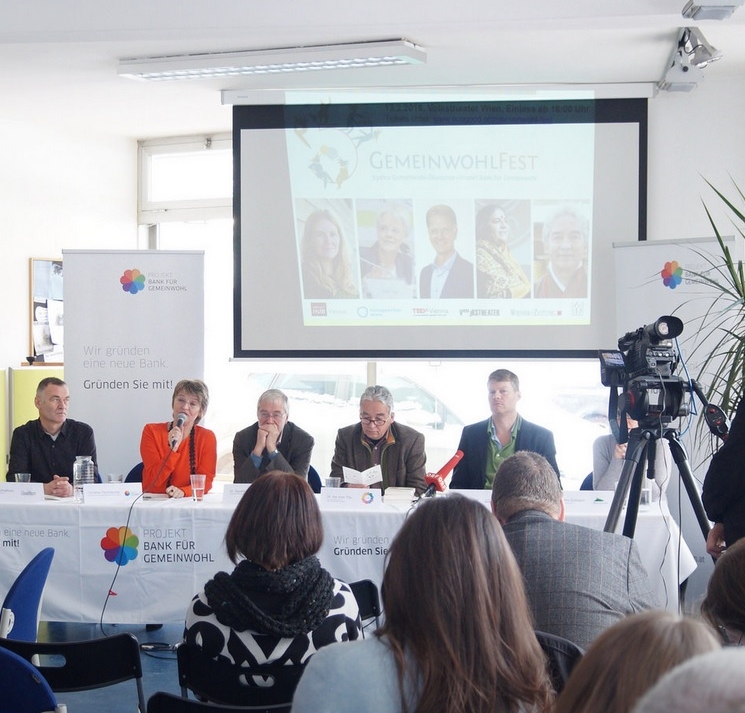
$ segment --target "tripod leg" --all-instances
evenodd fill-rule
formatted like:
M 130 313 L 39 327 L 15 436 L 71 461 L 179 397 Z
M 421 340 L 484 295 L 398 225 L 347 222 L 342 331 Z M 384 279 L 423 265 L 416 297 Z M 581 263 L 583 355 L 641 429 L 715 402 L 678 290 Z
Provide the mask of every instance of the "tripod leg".
M 632 495 L 636 492 L 636 507 L 634 511 L 634 526 L 641 490 L 641 469 L 639 465 L 648 445 L 649 434 L 638 429 L 632 429 L 629 435 L 629 439 L 623 466 L 614 494 L 604 528 L 605 532 L 615 532 L 627 493 L 633 481 L 639 483 L 632 491 Z M 628 523 L 628 516 L 624 534 Z
M 710 524 L 705 512 L 699 492 L 695 485 L 695 481 L 689 464 L 685 450 L 679 439 L 677 431 L 671 430 L 665 432 L 664 437 L 669 441 L 672 454 L 696 517 L 705 541 L 710 531 Z

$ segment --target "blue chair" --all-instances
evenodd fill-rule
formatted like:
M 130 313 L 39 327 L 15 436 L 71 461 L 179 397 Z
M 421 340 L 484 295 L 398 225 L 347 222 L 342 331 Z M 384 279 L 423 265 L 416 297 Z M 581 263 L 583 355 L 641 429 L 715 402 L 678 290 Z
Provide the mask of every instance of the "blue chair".
M 54 548 L 49 547 L 40 551 L 26 566 L 15 579 L 6 596 L 0 612 L 0 638 L 8 638 L 24 641 L 36 641 L 43 593 L 47 578 L 54 554 Z
M 322 484 L 318 473 L 314 467 L 310 464 L 308 471 L 308 482 L 312 489 L 314 493 L 319 494 L 321 491 Z
M 125 482 L 142 482 L 143 476 L 144 463 L 140 462 L 131 469 L 125 478 Z
M 25 713 L 61 713 L 67 708 L 57 704 L 56 698 L 49 684 L 33 665 L 16 653 L 0 647 L 0 713 L 17 713 L 21 710 Z
M 593 483 L 593 473 L 591 472 L 584 478 L 580 486 L 580 490 L 594 490 Z

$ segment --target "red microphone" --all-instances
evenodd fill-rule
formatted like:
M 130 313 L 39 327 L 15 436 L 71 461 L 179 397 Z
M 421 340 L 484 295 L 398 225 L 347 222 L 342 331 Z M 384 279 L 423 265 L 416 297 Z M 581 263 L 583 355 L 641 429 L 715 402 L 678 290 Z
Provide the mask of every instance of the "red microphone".
M 428 486 L 421 497 L 425 498 L 434 496 L 435 491 L 443 493 L 446 489 L 445 479 L 463 457 L 464 453 L 459 449 L 455 454 L 440 470 L 435 473 L 425 473 L 425 480 Z

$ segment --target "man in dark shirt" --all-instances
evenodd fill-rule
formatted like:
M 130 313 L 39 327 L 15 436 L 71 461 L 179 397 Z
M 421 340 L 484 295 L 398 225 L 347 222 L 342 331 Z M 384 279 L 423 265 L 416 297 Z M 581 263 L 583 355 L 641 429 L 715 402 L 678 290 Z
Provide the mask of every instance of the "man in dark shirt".
M 78 455 L 91 456 L 96 467 L 97 476 L 99 480 L 94 435 L 91 427 L 84 423 L 67 418 L 70 397 L 68 388 L 65 382 L 55 376 L 40 380 L 34 401 L 40 417 L 16 428 L 12 434 L 7 480 L 15 480 L 15 473 L 30 473 L 32 482 L 43 482 L 45 494 L 60 497 L 67 497 L 73 494 L 72 479 L 74 462 Z

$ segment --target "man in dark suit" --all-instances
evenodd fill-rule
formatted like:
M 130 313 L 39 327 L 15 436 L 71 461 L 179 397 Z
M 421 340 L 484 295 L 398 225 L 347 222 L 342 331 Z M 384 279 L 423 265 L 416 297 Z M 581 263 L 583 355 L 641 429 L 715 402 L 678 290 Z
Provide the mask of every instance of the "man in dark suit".
M 454 246 L 457 235 L 457 221 L 455 213 L 450 206 L 439 204 L 433 206 L 427 211 L 426 220 L 430 241 L 436 253 L 434 261 L 422 270 L 420 276 L 420 298 L 474 298 L 474 265 L 457 254 Z
M 658 606 L 635 541 L 625 536 L 564 522 L 564 504 L 559 483 L 552 468 L 545 458 L 534 452 L 518 452 L 503 462 L 492 487 L 492 510 L 500 522 L 523 574 L 527 594 L 534 616 L 536 629 L 561 636 L 585 649 L 605 629 L 627 615 Z
M 464 427 L 458 449 L 465 454 L 456 467 L 450 485 L 450 489 L 477 489 L 490 488 L 502 461 L 516 452 L 526 450 L 539 453 L 545 457 L 559 476 L 554 439 L 551 431 L 524 419 L 517 413 L 517 403 L 520 398 L 519 381 L 517 375 L 507 369 L 499 369 L 490 374 L 487 381 L 489 403 L 492 414 L 489 419 Z
M 234 470 L 234 481 L 251 483 L 260 475 L 268 471 L 279 470 L 297 474 L 307 479 L 314 439 L 306 432 L 288 420 L 289 412 L 288 399 L 282 391 L 275 389 L 266 390 L 258 399 L 256 423 L 236 433 L 233 444 Z

